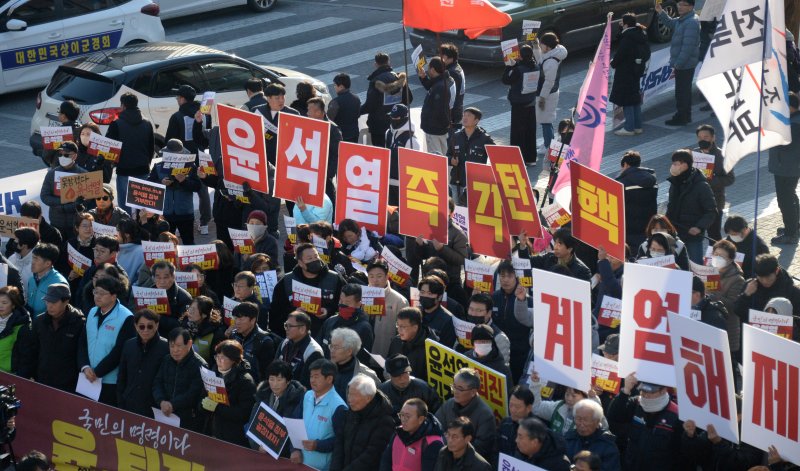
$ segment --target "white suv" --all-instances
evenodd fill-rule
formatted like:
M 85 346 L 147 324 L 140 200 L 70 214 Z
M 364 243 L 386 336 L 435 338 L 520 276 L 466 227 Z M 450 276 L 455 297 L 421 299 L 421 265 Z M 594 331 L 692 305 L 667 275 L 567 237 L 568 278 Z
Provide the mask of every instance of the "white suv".
M 142 115 L 153 123 L 157 145 L 163 145 L 169 118 L 178 108 L 176 100 L 177 90 L 181 85 L 191 85 L 198 93 L 197 101 L 205 91 L 216 91 L 215 102 L 239 107 L 248 100 L 243 87 L 248 79 L 255 77 L 266 83 L 278 83 L 286 86 L 286 106 L 296 99 L 296 86 L 301 81 L 311 82 L 317 95 L 327 103 L 331 98 L 326 85 L 308 75 L 285 69 L 258 65 L 228 53 L 199 45 L 164 42 L 124 47 L 108 53 L 95 54 L 60 66 L 46 89 L 39 93 L 36 104 L 37 109 L 32 119 L 30 144 L 35 155 L 41 156 L 42 146 L 40 126 L 58 126 L 57 112 L 62 101 L 73 100 L 81 107 L 80 122 L 95 122 L 105 134 L 108 125 L 116 119 L 120 111 L 120 96 L 127 91 L 137 95 Z
M 67 61 L 99 51 L 108 51 L 128 44 L 159 41 L 164 41 L 165 35 L 159 16 L 159 6 L 148 0 L 0 0 L 0 94 L 39 87 L 46 85 L 56 68 Z

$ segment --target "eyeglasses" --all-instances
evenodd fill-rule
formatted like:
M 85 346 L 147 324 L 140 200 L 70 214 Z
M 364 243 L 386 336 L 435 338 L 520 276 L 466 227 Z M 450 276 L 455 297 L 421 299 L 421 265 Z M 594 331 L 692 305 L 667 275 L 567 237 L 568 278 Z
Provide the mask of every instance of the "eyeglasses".
M 453 391 L 462 392 L 467 392 L 473 389 L 474 388 L 463 388 L 454 384 L 450 386 Z
M 142 330 L 154 330 L 156 326 L 154 325 L 156 324 L 137 324 L 137 329 Z
M 410 325 L 402 325 L 396 324 L 396 329 L 399 331 L 405 331 L 414 326 Z
M 94 199 L 97 201 L 109 201 L 110 199 L 110 197 L 106 195 L 107 196 L 97 197 Z
M 304 327 L 304 325 L 302 324 L 290 324 L 287 322 L 283 324 L 285 330 L 290 330 L 288 329 L 295 328 Z
M 97 289 L 93 289 L 91 293 L 95 296 L 104 296 L 112 294 L 98 289 Z
M 408 420 L 412 418 L 412 415 L 410 414 L 398 413 L 397 416 L 401 422 L 407 421 Z
M 110 250 L 106 248 L 100 247 L 94 247 L 93 250 L 93 252 L 97 254 L 101 254 L 110 253 Z

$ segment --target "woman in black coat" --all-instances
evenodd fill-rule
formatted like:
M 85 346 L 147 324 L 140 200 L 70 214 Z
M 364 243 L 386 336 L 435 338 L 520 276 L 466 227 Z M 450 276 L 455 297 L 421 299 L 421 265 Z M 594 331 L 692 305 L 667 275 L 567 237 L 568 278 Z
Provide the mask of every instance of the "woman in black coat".
M 233 340 L 226 340 L 217 345 L 215 358 L 216 364 L 214 371 L 224 379 L 229 405 L 219 404 L 207 397 L 201 401 L 202 408 L 211 413 L 211 431 L 214 438 L 245 447 L 249 445 L 244 429 L 254 403 L 254 397 L 256 389 L 254 381 L 243 362 L 243 350 L 241 345 Z
M 303 402 L 306 389 L 299 381 L 292 379 L 292 366 L 285 362 L 280 360 L 274 360 L 267 368 L 267 379 L 260 383 L 255 394 L 255 403 L 251 412 L 251 421 L 258 412 L 260 402 L 266 404 L 282 417 L 286 418 L 301 419 L 303 410 Z M 289 458 L 292 447 L 299 448 L 298 446 L 286 444 L 281 453 L 281 457 Z M 261 447 L 250 439 L 250 447 L 257 450 Z
M 615 135 L 626 136 L 642 133 L 640 77 L 645 73 L 645 66 L 650 54 L 648 41 L 644 26 L 637 23 L 635 14 L 628 13 L 622 16 L 622 30 L 619 37 L 618 49 L 610 64 L 615 70 L 614 79 L 609 101 L 623 108 L 625 118 L 624 129 L 615 131 Z

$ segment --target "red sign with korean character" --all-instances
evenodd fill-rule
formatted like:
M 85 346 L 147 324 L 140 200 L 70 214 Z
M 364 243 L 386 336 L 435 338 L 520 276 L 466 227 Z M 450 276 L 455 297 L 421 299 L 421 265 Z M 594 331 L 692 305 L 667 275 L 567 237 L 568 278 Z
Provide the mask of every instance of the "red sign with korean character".
M 93 156 L 102 157 L 107 162 L 114 163 L 118 163 L 121 152 L 122 142 L 114 140 L 93 132 L 90 136 L 89 143 L 87 150 L 88 154 Z
M 497 184 L 504 203 L 503 207 L 508 229 L 511 234 L 520 234 L 523 230 L 527 231 L 528 236 L 535 238 L 542 237 L 541 226 L 538 212 L 530 183 L 521 152 L 517 146 L 504 146 L 488 145 L 486 149 Z
M 589 168 L 574 162 L 570 166 L 572 190 L 572 213 L 573 235 L 588 244 L 596 248 L 602 245 L 610 255 L 620 260 L 625 260 L 625 230 L 624 185 Z
M 226 296 L 225 296 L 223 300 L 223 321 L 226 326 L 231 326 L 233 323 L 233 316 L 232 311 L 240 302 Z
M 274 197 L 294 201 L 301 196 L 306 204 L 319 207 L 323 206 L 325 193 L 330 126 L 328 122 L 294 115 L 281 113 L 279 120 L 280 130 L 278 134 L 275 179 L 276 185 Z
M 400 148 L 398 160 L 399 166 L 399 188 L 400 194 L 399 217 L 399 233 L 411 237 L 421 236 L 425 239 L 436 240 L 447 244 L 448 238 L 448 159 L 445 157 L 404 148 Z
M 245 182 L 249 183 L 254 190 L 264 193 L 269 193 L 268 176 L 268 171 L 265 142 L 263 138 L 263 116 L 258 113 L 252 113 L 225 105 L 217 104 L 221 145 L 225 180 L 241 185 Z
M 376 147 L 345 142 L 341 142 L 339 146 L 339 158 L 337 175 L 336 222 L 345 219 L 353 219 L 370 230 L 384 235 L 386 231 L 387 205 L 389 180 L 390 150 Z
M 244 255 L 252 255 L 256 249 L 251 234 L 246 230 L 240 230 L 228 227 L 228 229 L 234 248 L 234 252 Z
M 215 244 L 206 244 L 202 245 L 194 245 L 190 246 L 182 245 L 177 245 L 178 268 L 183 270 L 188 269 L 189 265 L 194 264 L 198 264 L 204 270 L 217 270 L 219 267 L 219 257 Z
M 467 193 L 469 226 L 469 243 L 475 253 L 500 258 L 507 258 L 510 251 L 510 241 L 509 228 L 503 212 L 503 200 L 502 195 L 495 181 L 495 177 L 491 167 L 487 165 L 466 162 L 466 171 Z
M 175 271 L 175 283 L 179 286 L 187 291 L 193 298 L 198 296 L 200 287 L 199 284 L 199 277 L 198 273 L 193 271 L 185 272 L 181 272 Z
M 476 292 L 482 292 L 491 294 L 494 290 L 493 284 L 495 267 L 473 260 L 466 259 L 464 267 L 465 273 L 465 285 Z
M 177 259 L 175 245 L 170 242 L 160 242 L 142 241 L 142 245 L 145 265 L 150 269 L 156 261 L 165 260 L 175 265 Z

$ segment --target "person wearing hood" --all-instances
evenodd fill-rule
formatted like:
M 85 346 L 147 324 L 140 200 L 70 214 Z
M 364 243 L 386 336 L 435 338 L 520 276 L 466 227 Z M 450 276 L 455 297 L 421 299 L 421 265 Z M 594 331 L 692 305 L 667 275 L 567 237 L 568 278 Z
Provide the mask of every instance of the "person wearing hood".
M 764 309 L 764 312 L 776 314 L 787 317 L 792 317 L 794 308 L 791 301 L 782 297 L 777 297 L 770 299 Z M 800 343 L 800 321 L 799 323 L 796 317 L 793 321 L 792 334 L 790 339 Z
M 221 315 L 219 311 L 214 308 L 214 303 L 212 299 L 206 296 L 200 295 L 193 299 L 186 312 L 186 316 L 181 321 L 181 327 L 186 328 L 190 332 L 193 343 L 193 348 L 207 363 L 211 363 L 216 346 L 225 339 L 225 328 L 221 321 Z
M 620 25 L 621 30 L 618 36 L 617 50 L 610 62 L 611 68 L 615 69 L 613 83 L 608 101 L 624 108 L 624 127 L 613 133 L 618 136 L 631 136 L 643 133 L 642 125 L 641 108 L 642 101 L 640 81 L 646 70 L 647 62 L 650 56 L 650 49 L 645 26 L 638 23 L 636 13 L 627 13 L 622 16 Z
M 723 230 L 726 234 L 726 239 L 735 245 L 736 252 L 741 253 L 743 257 L 742 267 L 742 272 L 745 277 L 753 276 L 753 269 L 754 260 L 758 255 L 770 253 L 769 246 L 749 226 L 748 222 L 743 216 L 736 214 L 729 214 L 725 221 Z M 755 244 L 755 254 L 753 251 Z
M 630 150 L 625 153 L 620 162 L 621 172 L 615 179 L 624 185 L 625 212 L 625 221 L 626 243 L 631 247 L 636 247 L 644 241 L 646 228 L 652 216 L 657 213 L 657 206 L 658 186 L 655 171 L 649 168 L 641 167 L 641 155 L 636 151 Z
M 392 107 L 388 115 L 390 119 L 390 127 L 385 131 L 384 146 L 391 150 L 390 159 L 390 172 L 388 204 L 394 206 L 399 205 L 399 177 L 398 148 L 406 148 L 414 150 L 421 150 L 421 146 L 414 134 L 416 129 L 409 117 L 409 111 L 407 106 L 402 104 L 397 104 Z
M 526 165 L 531 166 L 535 165 L 537 160 L 536 137 L 536 119 L 535 102 L 538 83 L 535 87 L 530 85 L 530 80 L 538 71 L 537 63 L 534 58 L 533 47 L 524 43 L 520 48 L 520 61 L 507 61 L 502 78 L 503 84 L 510 86 L 507 98 L 511 105 L 510 132 L 510 145 L 519 147 Z
M 25 303 L 22 294 L 15 286 L 5 286 L 0 289 L 0 371 L 17 375 L 21 373 L 26 377 L 30 377 L 30 368 L 26 366 L 26 358 L 31 340 L 31 318 L 25 307 Z
M 447 155 L 450 160 L 450 189 L 451 195 L 459 205 L 466 205 L 466 162 L 471 162 L 483 164 L 487 163 L 486 145 L 495 145 L 494 139 L 479 125 L 483 113 L 476 107 L 467 107 L 463 112 L 461 119 L 462 128 L 455 132 L 452 139 L 448 139 L 448 146 Z
M 412 375 L 413 370 L 407 357 L 400 353 L 387 359 L 385 363 L 385 371 L 389 378 L 378 386 L 378 389 L 386 395 L 392 405 L 394 413 L 399 413 L 406 401 L 415 398 L 423 400 L 432 414 L 441 406 L 441 399 L 436 392 L 428 384 Z M 395 420 L 395 425 L 402 425 L 401 421 L 398 416 Z
M 255 402 L 256 387 L 252 377 L 248 372 L 244 359 L 242 346 L 234 340 L 225 340 L 215 347 L 215 363 L 212 369 L 217 376 L 223 378 L 229 404 L 218 403 L 207 396 L 201 400 L 201 405 L 204 410 L 211 414 L 211 433 L 214 438 L 245 447 L 249 447 L 249 441 L 245 434 L 245 430 Z
M 141 243 L 142 239 L 139 226 L 133 219 L 124 219 L 118 223 L 116 227 L 120 241 L 120 248 L 117 257 L 117 262 L 122 266 L 126 273 L 133 274 L 137 274 L 144 264 L 144 255 Z
M 340 397 L 347 398 L 348 386 L 351 379 L 359 375 L 363 375 L 374 381 L 376 387 L 381 382 L 374 370 L 361 362 L 357 356 L 361 350 L 361 339 L 356 331 L 349 328 L 337 328 L 331 333 L 330 348 L 330 360 L 337 366 L 338 372 L 334 384 L 336 390 Z
M 250 423 L 259 411 L 261 402 L 266 404 L 283 418 L 303 419 L 303 398 L 306 392 L 306 387 L 292 377 L 292 366 L 282 360 L 274 360 L 267 368 L 267 378 L 258 385 L 255 395 L 255 400 L 248 423 Z M 279 455 L 284 458 L 290 458 L 292 445 L 288 442 Z M 260 450 L 261 446 L 249 438 L 250 448 Z
M 131 219 L 130 214 L 124 209 L 121 203 L 118 207 L 114 205 L 115 194 L 114 189 L 110 184 L 103 184 L 103 196 L 95 198 L 96 207 L 89 210 L 89 214 L 93 216 L 95 222 L 99 224 L 115 227 L 118 223 L 124 219 Z M 79 213 L 86 209 L 81 203 L 75 208 Z M 124 200 L 118 200 L 120 201 L 124 203 Z
M 646 245 L 646 251 L 639 258 L 656 258 L 670 255 L 674 256 L 676 265 L 682 270 L 689 270 L 688 258 L 679 257 L 677 250 L 677 245 L 675 239 L 667 233 L 661 232 L 653 232 L 651 236 L 645 241 Z
M 166 186 L 164 210 L 163 214 L 170 226 L 170 232 L 180 234 L 181 240 L 184 245 L 194 245 L 194 208 L 193 195 L 200 189 L 201 183 L 197 174 L 197 168 L 195 164 L 190 164 L 187 172 L 187 168 L 180 169 L 170 168 L 166 162 L 158 162 L 153 168 L 148 178 L 151 182 L 160 183 Z M 170 139 L 160 153 L 189 154 L 189 150 L 185 148 L 179 139 Z
M 161 314 L 161 320 L 159 326 L 159 334 L 166 337 L 172 329 L 179 326 L 179 319 L 183 317 L 192 301 L 192 296 L 175 282 L 175 265 L 166 260 L 159 260 L 152 265 L 151 270 L 152 277 L 155 283 L 154 288 L 165 290 L 167 296 L 169 311 Z
M 397 414 L 401 424 L 395 428 L 395 432 L 382 456 L 379 471 L 391 471 L 395 470 L 414 471 L 433 471 L 440 451 L 444 445 L 440 426 L 424 401 L 418 398 L 414 398 L 406 400 Z
M 717 216 L 717 207 L 712 190 L 707 180 L 701 171 L 693 167 L 693 156 L 691 151 L 686 149 L 679 149 L 673 153 L 671 159 L 670 176 L 667 180 L 671 183 L 666 215 L 677 226 L 678 234 L 685 243 L 689 258 L 693 263 L 702 264 L 704 232 L 711 226 Z
M 689 257 L 684 243 L 678 236 L 677 231 L 667 216 L 660 214 L 655 214 L 650 218 L 644 231 L 645 240 L 637 247 L 636 258 L 649 257 L 649 239 L 653 234 L 660 233 L 671 236 L 674 241 L 674 248 L 676 263 L 679 267 L 687 267 L 682 269 L 688 270 L 689 264 Z
M 792 307 L 792 315 L 796 316 L 800 315 L 800 288 L 796 287 L 790 275 L 780 266 L 776 256 L 771 254 L 762 254 L 757 257 L 754 269 L 756 277 L 747 280 L 743 291 L 736 301 L 736 313 L 741 320 L 749 319 L 749 309 L 763 311 L 772 298 L 780 297 L 788 299 Z
M 117 119 L 110 124 L 106 133 L 106 137 L 122 142 L 120 157 L 116 165 L 117 180 L 116 187 L 119 198 L 119 206 L 129 214 L 131 209 L 126 205 L 127 188 L 129 176 L 145 180 L 149 177 L 152 158 L 156 148 L 155 145 L 153 125 L 150 121 L 143 117 L 138 105 L 138 98 L 133 92 L 126 92 L 120 98 L 121 111 Z
M 472 421 L 468 417 L 460 416 L 447 423 L 445 437 L 447 442 L 445 446 L 440 449 L 434 471 L 490 471 L 492 468 L 488 461 L 483 457 L 473 445 L 476 431 Z
M 263 253 L 269 256 L 271 260 L 278 260 L 278 242 L 273 235 L 269 233 L 267 223 L 267 216 L 265 212 L 260 210 L 252 210 L 247 217 L 246 229 L 254 243 L 254 253 Z M 241 256 L 242 260 L 241 266 L 248 256 Z
M 714 162 L 713 173 L 708 178 L 715 200 L 718 214 L 708 229 L 708 236 L 714 240 L 722 240 L 721 229 L 722 214 L 726 203 L 726 199 L 725 188 L 732 185 L 735 181 L 735 176 L 733 170 L 726 172 L 724 168 L 724 156 L 722 150 L 717 147 L 715 140 L 715 131 L 714 127 L 708 124 L 703 124 L 696 129 L 696 134 L 698 141 L 698 147 L 693 149 L 693 152 L 714 155 Z
M 489 325 L 485 324 L 478 324 L 473 327 L 471 333 L 472 349 L 466 351 L 465 356 L 502 374 L 510 381 L 512 376 L 505 359 L 501 353 L 497 343 L 493 328 Z
M 362 346 L 366 349 L 371 351 L 374 340 L 374 336 L 372 327 L 366 314 L 362 309 L 362 292 L 361 285 L 354 283 L 348 283 L 342 287 L 339 300 L 338 310 L 336 314 L 326 319 L 316 339 L 319 344 L 322 345 L 324 350 L 328 351 L 331 340 L 332 333 L 335 329 L 342 328 L 349 328 L 356 332 L 362 341 Z
M 168 340 L 158 334 L 158 327 L 160 316 L 149 309 L 143 309 L 136 312 L 133 317 L 137 336 L 126 341 L 123 345 L 117 382 L 117 407 L 147 417 L 153 417 L 152 407 L 155 403 L 153 396 L 153 382 L 162 362 L 170 352 Z
M 388 114 L 393 106 L 401 104 L 408 107 L 413 99 L 407 81 L 406 73 L 395 73 L 391 67 L 389 55 L 383 51 L 375 54 L 374 63 L 375 70 L 367 77 L 368 83 L 366 98 L 360 109 L 360 115 L 368 114 L 367 124 L 371 138 L 371 145 L 378 147 L 388 147 L 386 139 L 390 121 Z
M 571 464 L 565 453 L 565 443 L 561 435 L 548 429 L 546 425 L 539 419 L 533 417 L 522 420 L 517 431 L 516 441 L 517 449 L 514 454 L 515 458 L 549 471 L 569 471 Z
M 288 314 L 295 310 L 291 302 L 293 292 L 293 280 L 321 289 L 321 304 L 318 312 L 310 313 L 312 321 L 311 334 L 315 335 L 319 332 L 325 319 L 337 311 L 341 290 L 346 283 L 343 277 L 336 272 L 329 270 L 321 259 L 315 247 L 309 243 L 299 243 L 295 249 L 295 258 L 298 264 L 292 271 L 283 276 L 274 289 L 269 318 L 269 326 L 271 331 L 281 335 L 286 335 L 283 325 L 287 318 Z
M 539 65 L 540 72 L 536 94 L 536 120 L 541 126 L 544 147 L 542 153 L 549 148 L 550 143 L 554 136 L 553 123 L 556 119 L 556 111 L 560 94 L 559 90 L 562 64 L 568 53 L 566 48 L 561 44 L 557 35 L 553 32 L 548 32 L 541 35 L 539 39 L 539 48 L 534 48 L 533 52 Z
M 620 471 L 620 455 L 616 445 L 616 437 L 610 432 L 603 428 L 604 412 L 602 407 L 599 403 L 585 398 L 574 405 L 575 429 L 564 434 L 567 456 L 574 456 L 582 450 L 587 450 L 599 457 L 602 464 L 601 471 Z
M 491 296 L 487 293 L 475 292 L 470 298 L 468 307 L 466 320 L 476 325 L 482 325 L 488 328 L 492 333 L 492 338 L 487 340 L 493 340 L 492 350 L 497 350 L 505 368 L 508 369 L 511 352 L 511 343 L 508 337 L 495 322 L 492 315 L 493 311 L 493 301 Z M 481 347 L 473 350 L 476 359 L 481 358 L 488 359 L 486 348 L 487 347 Z M 456 346 L 456 350 L 462 353 L 465 351 L 459 342 Z M 482 350 L 486 353 L 481 354 L 478 350 Z M 485 363 L 483 359 L 478 362 Z M 510 382 L 511 376 L 507 376 Z M 501 368 L 496 371 L 503 371 Z M 467 356 L 472 356 L 468 352 Z
M 615 423 L 626 424 L 628 436 L 623 459 L 623 469 L 631 471 L 665 471 L 681 469 L 684 462 L 682 444 L 683 424 L 678 415 L 678 406 L 671 400 L 666 387 L 650 383 L 639 382 L 634 373 L 624 378 L 624 384 L 618 396 L 613 399 L 607 413 L 608 420 Z M 631 390 L 638 385 L 639 395 L 631 397 Z
M 349 381 L 346 395 L 349 408 L 345 413 L 341 431 L 336 436 L 331 463 L 330 471 L 373 471 L 380 466 L 382 454 L 389 443 L 394 427 L 391 405 L 385 395 L 377 390 L 376 385 L 371 378 L 359 373 Z
M 528 387 L 520 385 L 516 385 L 511 391 L 509 395 L 509 416 L 503 419 L 498 426 L 496 450 L 499 453 L 503 453 L 512 456 L 516 450 L 516 440 L 519 423 L 523 420 L 530 417 L 534 417 L 532 411 L 534 400 L 534 395 Z
M 574 407 L 576 403 L 584 399 L 589 399 L 599 404 L 600 402 L 592 388 L 588 392 L 573 388 L 567 387 L 564 393 L 563 399 L 557 400 L 542 400 L 541 391 L 545 384 L 541 379 L 537 371 L 532 371 L 530 387 L 534 397 L 533 414 L 543 420 L 547 421 L 551 430 L 562 436 L 576 427 L 574 412 Z M 603 418 L 603 428 L 608 428 L 607 422 Z
M 41 201 L 49 207 L 49 221 L 62 235 L 63 239 L 69 239 L 74 235 L 73 231 L 77 207 L 83 201 L 83 197 L 79 197 L 75 202 L 61 203 L 61 177 L 67 174 L 85 174 L 86 170 L 77 165 L 78 147 L 73 141 L 66 141 L 61 143 L 57 156 L 58 165 L 49 169 L 43 178 L 40 194 Z
M 425 344 L 426 337 L 438 342 L 439 337 L 428 327 L 423 324 L 423 313 L 418 307 L 406 307 L 398 311 L 396 325 L 398 334 L 392 340 L 389 349 L 387 359 L 399 354 L 406 356 L 410 363 L 412 370 L 418 378 L 427 383 L 427 366 Z
M 478 394 L 481 386 L 481 378 L 476 370 L 471 368 L 462 368 L 455 374 L 451 388 L 453 396 L 444 403 L 435 414 L 440 423 L 449 423 L 460 416 L 468 417 L 475 428 L 473 434 L 475 450 L 483 457 L 493 457 L 496 435 L 494 412 Z

